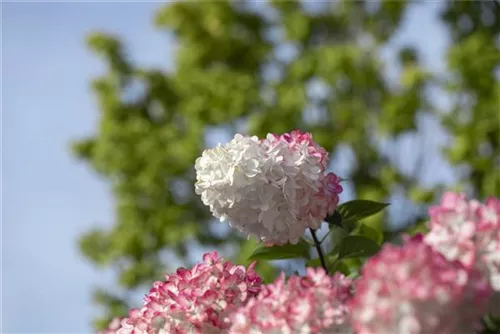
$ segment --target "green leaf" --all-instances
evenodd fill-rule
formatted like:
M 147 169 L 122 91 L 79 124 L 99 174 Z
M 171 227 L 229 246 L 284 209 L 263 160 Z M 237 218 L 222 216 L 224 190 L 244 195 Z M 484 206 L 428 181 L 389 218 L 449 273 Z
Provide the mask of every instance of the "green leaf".
M 321 267 L 321 261 L 318 256 L 318 258 L 316 258 L 306 261 L 306 267 Z M 337 259 L 337 256 L 335 255 L 326 255 L 325 257 L 325 261 L 328 268 L 329 268 L 334 264 Z
M 348 232 L 344 229 L 337 226 L 331 226 L 330 229 L 331 237 L 333 248 L 333 252 L 334 254 L 337 250 L 343 239 L 348 236 Z
M 491 315 L 487 315 L 483 317 L 482 321 L 484 326 L 484 330 L 480 333 L 485 334 L 496 334 L 500 333 L 500 318 L 495 318 Z
M 310 247 L 308 243 L 301 239 L 296 245 L 288 244 L 277 246 L 266 247 L 264 244 L 261 244 L 256 247 L 252 253 L 248 258 L 248 260 L 275 260 L 282 259 L 301 258 L 310 259 L 310 255 L 309 253 Z
M 329 267 L 330 274 L 332 274 L 336 272 L 340 272 L 344 275 L 354 277 L 352 276 L 357 276 L 359 275 L 359 271 L 362 265 L 362 261 L 357 258 L 347 258 L 345 259 L 338 259 L 333 265 Z
M 330 226 L 335 226 L 342 227 L 342 217 L 338 211 L 333 211 L 335 212 L 331 215 L 326 217 L 325 220 L 329 225 Z
M 370 239 L 360 236 L 351 235 L 344 238 L 341 243 L 339 247 L 339 258 L 365 257 L 367 257 L 376 254 L 381 247 L 374 241 Z
M 383 203 L 367 200 L 353 200 L 342 204 L 337 207 L 337 212 L 341 215 L 342 219 L 342 225 L 350 231 L 354 229 L 353 223 L 376 214 L 383 210 L 383 209 L 389 205 L 389 203 Z
M 362 236 L 372 240 L 379 244 L 383 241 L 383 235 L 381 231 L 377 230 L 376 229 L 365 224 L 360 224 L 357 232 L 356 235 Z
M 321 262 L 319 258 L 314 258 L 309 260 L 305 262 L 306 267 L 321 267 Z
M 329 271 L 330 275 L 334 274 L 335 272 L 339 272 L 347 276 L 351 274 L 351 270 L 348 265 L 345 264 L 344 261 L 338 260 L 340 261 L 335 262 L 328 266 Z

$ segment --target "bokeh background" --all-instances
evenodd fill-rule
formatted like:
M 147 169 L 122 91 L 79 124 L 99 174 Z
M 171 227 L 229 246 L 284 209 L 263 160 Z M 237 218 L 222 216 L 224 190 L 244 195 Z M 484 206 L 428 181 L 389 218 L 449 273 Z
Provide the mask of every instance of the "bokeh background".
M 498 1 L 369 1 L 275 1 L 203 2 L 176 3 L 142 2 L 2 2 L 2 250 L 2 332 L 7 333 L 90 333 L 138 302 L 153 280 L 161 278 L 162 273 L 197 260 L 203 251 L 216 248 L 236 262 L 245 263 L 246 255 L 256 245 L 213 220 L 193 192 L 194 161 L 204 148 L 230 139 L 235 131 L 263 136 L 266 132 L 283 132 L 297 128 L 312 132 L 318 142 L 332 152 L 330 169 L 348 180 L 340 201 L 358 198 L 392 202 L 387 214 L 374 217 L 371 224 L 387 230 L 422 224 L 428 204 L 436 202 L 444 189 L 460 189 L 475 197 L 500 196 L 500 113 L 499 88 L 500 6 Z M 271 278 L 276 266 L 289 271 L 293 263 L 259 264 L 260 273 Z

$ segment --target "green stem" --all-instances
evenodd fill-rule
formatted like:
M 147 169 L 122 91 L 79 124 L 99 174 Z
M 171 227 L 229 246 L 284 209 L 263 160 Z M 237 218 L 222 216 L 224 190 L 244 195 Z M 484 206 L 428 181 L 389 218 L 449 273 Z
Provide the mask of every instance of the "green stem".
M 328 271 L 323 253 L 321 246 L 321 244 L 318 239 L 316 235 L 316 231 L 314 229 L 310 228 L 309 228 L 313 239 L 315 244 L 316 249 L 318 253 L 319 258 L 322 266 L 328 275 Z
M 330 229 L 320 241 L 320 244 L 322 244 L 327 237 L 328 237 L 332 230 Z

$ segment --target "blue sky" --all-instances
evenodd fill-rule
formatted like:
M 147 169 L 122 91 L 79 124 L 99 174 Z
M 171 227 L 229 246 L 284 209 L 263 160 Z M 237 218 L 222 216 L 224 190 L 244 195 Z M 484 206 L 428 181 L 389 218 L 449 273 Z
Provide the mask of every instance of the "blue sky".
M 93 133 L 98 120 L 97 108 L 89 89 L 89 80 L 104 70 L 103 64 L 85 49 L 84 38 L 89 31 L 100 30 L 112 32 L 122 37 L 132 58 L 142 64 L 166 68 L 172 64 L 171 53 L 172 46 L 165 34 L 154 31 L 151 21 L 154 10 L 160 4 L 151 2 L 133 3 L 92 2 L 86 3 L 2 3 L 2 163 L 2 289 L 2 316 L 4 333 L 91 333 L 90 318 L 98 311 L 91 305 L 90 290 L 94 285 L 111 285 L 111 274 L 95 269 L 79 255 L 76 240 L 81 233 L 98 224 L 110 224 L 113 220 L 113 201 L 108 186 L 83 164 L 73 159 L 69 151 L 69 141 Z M 393 43 L 416 43 L 422 48 L 424 60 L 434 70 L 442 66 L 440 58 L 447 41 L 435 19 L 437 4 L 430 3 L 413 9 L 403 30 Z

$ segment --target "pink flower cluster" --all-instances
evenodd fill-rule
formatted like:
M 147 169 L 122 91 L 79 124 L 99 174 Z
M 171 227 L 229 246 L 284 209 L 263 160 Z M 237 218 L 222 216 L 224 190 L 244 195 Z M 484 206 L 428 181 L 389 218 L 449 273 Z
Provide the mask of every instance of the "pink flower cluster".
M 345 334 L 350 333 L 350 327 L 348 321 L 348 313 L 347 302 L 351 297 L 350 289 L 351 281 L 339 273 L 332 277 L 327 275 L 323 269 L 308 268 L 305 277 L 291 276 L 287 282 L 283 274 L 272 284 L 263 286 L 261 293 L 256 298 L 252 299 L 243 307 L 231 317 L 233 324 L 229 334 L 249 334 L 253 333 L 270 334 L 320 333 L 325 334 L 334 333 Z
M 251 266 L 247 269 L 222 261 L 215 252 L 204 255 L 204 262 L 189 270 L 180 268 L 177 273 L 166 277 L 165 282 L 156 282 L 145 300 L 143 308 L 131 311 L 128 318 L 113 321 L 109 328 L 99 334 L 188 334 L 315 334 L 363 334 L 394 333 L 417 334 L 448 334 L 471 333 L 479 328 L 479 320 L 486 311 L 489 297 L 492 291 L 487 279 L 476 266 L 465 266 L 459 261 L 449 261 L 424 242 L 422 234 L 405 241 L 404 246 L 385 245 L 379 253 L 366 262 L 360 278 L 353 282 L 339 273 L 329 277 L 323 269 L 308 268 L 305 277 L 291 276 L 287 281 L 283 273 L 273 284 L 263 285 Z
M 206 253 L 203 258 L 204 262 L 196 265 L 191 269 L 179 268 L 175 274 L 167 275 L 164 281 L 154 282 L 152 288 L 145 298 L 143 307 L 129 311 L 129 317 L 122 320 L 120 329 L 116 330 L 116 334 L 143 334 L 158 333 L 179 334 L 224 333 L 230 325 L 228 316 L 239 307 L 243 305 L 252 297 L 256 296 L 260 289 L 261 279 L 255 272 L 251 264 L 247 270 L 245 267 L 232 265 L 229 261 L 223 262 L 223 258 L 218 258 L 217 252 Z
M 449 260 L 458 260 L 467 267 L 473 266 L 479 269 L 489 281 L 492 287 L 497 292 L 492 296 L 491 311 L 500 315 L 500 268 L 500 199 L 489 198 L 484 204 L 475 200 L 468 201 L 464 194 L 448 192 L 444 194 L 440 205 L 432 207 L 429 211 L 430 217 L 429 227 L 431 231 L 425 236 L 425 241 Z
M 352 282 L 341 274 L 328 276 L 323 269 L 308 268 L 305 277 L 291 276 L 287 281 L 283 273 L 274 283 L 261 286 L 261 280 L 253 270 L 251 265 L 248 269 L 225 262 L 214 252 L 203 255 L 205 263 L 195 265 L 191 270 L 179 269 L 176 274 L 166 276 L 165 282 L 155 282 L 149 293 L 145 298 L 144 306 L 140 309 L 130 310 L 128 318 L 115 318 L 107 329 L 97 334 L 244 334 L 251 333 L 272 334 L 293 334 L 297 333 L 324 334 L 334 333 L 339 334 L 352 333 L 348 320 L 348 302 L 351 297 Z
M 274 134 L 268 134 L 265 141 L 268 146 L 272 148 L 274 143 L 274 145 L 280 142 L 287 144 L 288 148 L 293 151 L 299 152 L 300 151 L 307 151 L 307 155 L 310 156 L 315 157 L 318 162 L 323 170 L 327 167 L 328 161 L 328 152 L 323 148 L 313 141 L 312 135 L 309 133 L 304 133 L 299 130 L 294 130 L 294 131 L 280 135 Z
M 267 147 L 269 152 L 278 151 L 284 144 L 287 149 L 294 153 L 291 163 L 295 160 L 301 160 L 306 161 L 305 157 L 312 157 L 316 159 L 317 164 L 309 164 L 313 171 L 312 175 L 318 171 L 324 172 L 329 162 L 329 154 L 325 149 L 314 142 L 311 133 L 304 133 L 299 130 L 295 130 L 281 135 L 269 134 L 262 142 Z M 304 208 L 306 212 L 301 213 L 305 216 L 317 217 L 321 220 L 334 211 L 339 201 L 339 194 L 344 190 L 340 184 L 340 179 L 333 173 L 318 176 L 319 184 L 310 204 Z
M 361 277 L 355 284 L 356 294 L 351 303 L 351 319 L 357 334 L 390 333 L 421 334 L 444 334 L 473 333 L 486 309 L 487 301 L 491 291 L 488 283 L 476 268 L 464 266 L 457 261 L 452 262 L 447 260 L 428 245 L 423 242 L 421 235 L 407 241 L 404 246 L 385 245 L 379 253 L 368 260 L 363 268 Z

